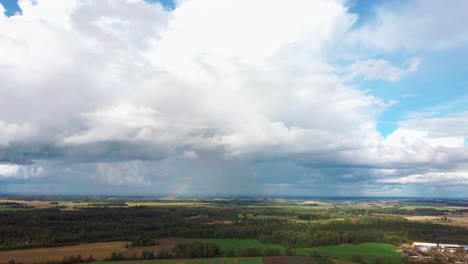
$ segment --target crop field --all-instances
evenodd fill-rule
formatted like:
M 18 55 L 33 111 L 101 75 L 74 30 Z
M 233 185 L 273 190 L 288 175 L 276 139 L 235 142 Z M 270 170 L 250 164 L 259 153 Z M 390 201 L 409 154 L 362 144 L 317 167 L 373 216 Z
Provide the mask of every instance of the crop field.
M 335 264 L 359 264 L 356 262 L 348 261 L 346 260 L 334 259 L 333 262 L 334 260 Z
M 188 241 L 193 242 L 213 243 L 220 247 L 220 249 L 224 251 L 230 249 L 236 250 L 243 249 L 253 248 L 270 249 L 279 249 L 282 254 L 284 254 L 285 250 L 284 246 L 279 244 L 268 244 L 262 243 L 256 239 L 187 239 Z
M 134 254 L 138 255 L 136 256 L 141 256 L 142 252 L 145 250 L 149 250 L 155 252 L 153 253 L 157 253 L 163 250 L 168 251 L 166 252 L 171 252 L 173 248 L 180 244 L 186 243 L 188 241 L 187 240 L 183 238 L 171 237 L 170 238 L 166 238 L 158 239 L 158 245 L 152 246 L 131 247 L 127 249 L 124 253 L 125 258 L 126 257 L 130 257 Z
M 15 203 L 26 206 L 31 208 L 12 208 L 15 210 L 24 210 L 39 209 L 56 208 L 60 208 L 63 210 L 71 210 L 75 208 L 73 207 L 84 207 L 89 206 L 89 203 L 85 202 L 78 202 L 59 200 L 50 200 L 52 201 L 35 200 L 27 201 L 23 200 L 7 199 L 0 199 L 0 203 Z M 0 206 L 0 210 L 11 210 L 11 208 L 7 208 Z
M 247 257 L 245 258 L 221 258 L 199 259 L 181 259 L 159 260 L 140 260 L 130 261 L 114 262 L 116 261 L 108 262 L 102 261 L 94 263 L 99 264 L 111 264 L 115 263 L 124 264 L 263 264 L 263 261 L 261 257 Z
M 159 260 L 133 260 L 135 261 L 109 262 L 105 261 L 95 262 L 97 264 L 110 264 L 114 263 L 127 264 L 325 264 L 334 263 L 330 259 L 313 257 L 295 256 L 281 256 L 279 257 L 250 257 L 228 258 L 221 258 L 199 259 L 181 259 Z M 355 262 L 337 260 L 336 264 L 355 264 Z
M 442 224 L 446 225 L 464 227 L 468 227 L 468 214 L 464 213 L 465 214 L 457 215 L 453 215 L 431 216 L 405 216 L 403 217 L 410 221 L 421 222 L 429 221 L 433 223 Z M 447 217 L 447 221 L 442 220 L 441 217 Z
M 463 209 L 461 210 L 468 209 L 468 207 L 458 206 L 454 206 L 436 205 L 410 205 L 408 206 L 404 206 L 400 208 L 403 209 L 411 210 L 418 209 L 433 209 L 440 210 L 453 211 Z
M 271 257 L 263 257 L 263 263 L 266 264 L 331 264 L 335 262 L 331 259 L 326 257 L 321 257 L 301 256 L 275 256 Z
M 176 206 L 187 207 L 200 206 L 204 206 L 211 205 L 207 203 L 193 202 L 175 202 L 169 201 L 167 202 L 127 202 L 128 207 L 141 206 L 159 207 L 162 206 Z
M 367 263 L 373 263 L 375 259 L 380 258 L 386 263 L 389 261 L 393 264 L 398 264 L 403 256 L 396 252 L 396 247 L 391 245 L 375 243 L 362 243 L 364 244 L 352 245 L 341 245 L 329 246 L 310 248 L 306 248 L 296 249 L 297 253 L 303 255 L 308 255 L 314 252 L 317 252 L 321 254 L 339 259 L 346 260 L 352 260 L 352 254 L 360 254 Z
M 84 258 L 86 258 L 90 255 L 92 255 L 94 259 L 101 259 L 109 256 L 113 252 L 121 252 L 125 250 L 125 245 L 129 242 L 106 242 L 102 243 L 94 243 L 71 246 L 48 248 L 22 249 L 16 250 L 0 251 L 0 263 L 6 263 L 12 259 L 17 263 L 34 263 L 50 261 L 61 261 L 65 256 L 80 255 Z
M 127 260 L 129 264 L 134 263 L 210 263 L 321 264 L 351 264 L 361 262 L 374 263 L 377 259 L 390 264 L 400 263 L 402 255 L 396 251 L 399 245 L 416 241 L 432 242 L 430 235 L 442 243 L 468 244 L 468 213 L 460 209 L 468 203 L 449 201 L 445 203 L 427 203 L 388 201 L 318 201 L 255 199 L 188 199 L 170 200 L 143 198 L 83 197 L 12 197 L 8 199 L 0 199 L 0 257 L 0 263 L 8 263 L 12 258 L 17 263 L 27 264 L 51 261 L 65 261 L 64 257 L 81 255 L 81 259 L 87 259 L 91 254 L 96 261 L 111 257 L 112 252 L 121 252 L 112 256 L 114 260 Z M 149 260 L 148 253 L 164 259 L 166 252 L 170 255 L 168 260 L 135 261 L 136 257 Z M 447 207 L 458 208 L 452 211 L 442 209 Z M 21 249 L 26 246 L 38 247 L 34 249 Z M 175 255 L 184 259 L 172 259 Z M 238 239 L 246 236 L 253 239 Z M 260 241 L 275 241 L 266 244 Z M 202 244 L 189 244 L 196 241 Z M 106 241 L 122 241 L 110 243 Z M 348 244 L 340 245 L 344 241 Z

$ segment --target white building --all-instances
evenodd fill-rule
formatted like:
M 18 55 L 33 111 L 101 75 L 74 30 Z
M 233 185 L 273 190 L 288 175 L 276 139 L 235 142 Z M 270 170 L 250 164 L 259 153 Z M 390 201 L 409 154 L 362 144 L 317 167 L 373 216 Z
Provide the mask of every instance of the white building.
M 413 246 L 421 251 L 427 252 L 426 251 L 438 249 L 439 251 L 446 252 L 454 253 L 461 249 L 468 252 L 468 245 L 448 244 L 427 243 L 421 242 L 413 242 Z
M 441 251 L 449 252 L 450 253 L 454 253 L 460 248 L 462 248 L 462 246 L 455 244 L 439 244 L 439 247 Z
M 413 246 L 417 248 L 422 251 L 428 251 L 430 250 L 437 249 L 438 245 L 435 243 L 429 243 L 417 242 L 413 242 Z

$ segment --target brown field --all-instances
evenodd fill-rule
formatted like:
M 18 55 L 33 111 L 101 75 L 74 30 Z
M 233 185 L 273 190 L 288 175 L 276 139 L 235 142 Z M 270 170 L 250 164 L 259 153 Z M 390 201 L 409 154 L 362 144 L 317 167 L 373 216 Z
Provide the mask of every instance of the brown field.
M 344 207 L 357 208 L 361 209 L 362 208 L 366 209 L 375 208 L 389 208 L 393 206 L 394 205 L 385 202 L 381 202 L 375 201 L 377 202 L 368 203 L 370 202 L 350 202 L 343 204 L 342 204 L 337 207 Z
M 266 264 L 317 264 L 317 262 L 313 257 L 297 256 L 276 256 L 272 257 L 263 257 L 263 263 Z
M 209 217 L 206 215 L 197 215 L 193 216 L 184 218 L 184 220 L 197 220 L 202 219 L 206 219 Z
M 446 225 L 464 227 L 468 227 L 468 214 L 464 213 L 463 215 L 451 215 L 431 216 L 405 216 L 404 218 L 408 219 L 409 221 L 420 222 L 430 221 L 433 223 Z M 444 222 L 446 221 L 437 220 L 437 218 L 444 218 L 442 217 L 446 217 L 452 221 L 450 221 Z
M 48 201 L 32 201 L 14 200 L 6 200 L 0 199 L 0 202 L 12 202 L 25 205 L 30 206 L 37 208 L 50 208 L 55 207 L 58 205 L 56 204 L 50 204 L 50 202 Z
M 154 246 L 134 247 L 129 248 L 124 252 L 124 256 L 127 257 L 131 257 L 135 253 L 137 257 L 140 257 L 142 253 L 144 250 L 148 250 L 152 251 L 156 254 L 160 251 L 165 250 L 170 253 L 174 247 L 182 243 L 186 243 L 187 241 L 188 240 L 181 238 L 174 237 L 170 238 L 166 238 L 158 239 L 159 245 Z
M 233 224 L 233 221 L 229 220 L 217 220 L 213 221 L 207 222 L 205 223 L 209 225 L 216 224 Z
M 381 217 L 390 216 L 394 216 L 401 217 L 413 222 L 424 222 L 429 221 L 436 224 L 448 225 L 450 226 L 467 227 L 468 229 L 468 214 L 464 213 L 463 215 L 453 215 L 449 214 L 439 215 L 429 215 L 417 216 L 413 216 L 394 214 L 373 214 L 373 216 Z M 446 217 L 451 220 L 449 221 L 443 221 L 439 219 Z
M 76 208 L 83 208 L 88 207 L 93 203 L 83 202 L 78 203 L 68 202 L 58 202 L 58 204 L 50 204 L 51 201 L 30 201 L 20 200 L 4 199 L 0 199 L 0 202 L 13 202 L 33 207 L 39 209 L 47 208 L 66 207 L 60 209 L 65 210 L 72 210 Z M 111 208 L 130 207 L 140 206 L 159 207 L 175 206 L 184 207 L 206 207 L 218 209 L 225 209 L 224 207 L 220 207 L 212 205 L 208 203 L 188 202 L 175 202 L 171 201 L 165 202 L 151 201 L 147 202 L 141 201 L 143 202 L 126 202 L 127 206 L 107 206 Z
M 208 203 L 186 202 L 127 202 L 128 207 L 141 206 L 162 206 L 160 207 L 169 206 L 173 206 L 192 207 L 197 207 L 210 205 Z
M 71 246 L 48 248 L 25 249 L 4 251 L 0 251 L 0 263 L 7 263 L 12 259 L 17 263 L 30 263 L 47 262 L 48 260 L 55 261 L 60 261 L 66 256 L 77 255 L 81 255 L 84 259 L 91 255 L 96 259 L 101 259 L 107 257 L 109 257 L 112 252 L 121 252 L 125 250 L 125 245 L 129 242 L 106 242 L 104 243 L 94 243 Z
M 81 203 L 63 202 L 58 202 L 58 204 L 50 204 L 51 201 L 32 201 L 18 200 L 0 199 L 0 202 L 12 202 L 33 207 L 37 209 L 51 208 L 55 208 L 59 206 L 62 207 L 67 207 L 65 208 L 60 208 L 63 210 L 73 210 L 75 206 L 80 207 L 85 207 L 89 205 L 89 203 L 79 202 Z

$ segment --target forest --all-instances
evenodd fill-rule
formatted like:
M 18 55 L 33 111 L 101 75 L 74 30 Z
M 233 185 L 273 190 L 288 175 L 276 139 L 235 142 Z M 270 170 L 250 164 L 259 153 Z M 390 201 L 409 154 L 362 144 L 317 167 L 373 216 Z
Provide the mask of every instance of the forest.
M 372 210 L 368 210 L 360 217 L 348 217 L 365 212 L 332 208 L 326 209 L 283 207 L 213 207 L 196 206 L 186 207 L 160 207 L 140 206 L 125 208 L 118 208 L 102 206 L 70 210 L 62 210 L 58 208 L 40 209 L 0 210 L 0 250 L 43 247 L 52 247 L 93 242 L 118 241 L 132 241 L 137 245 L 148 245 L 155 239 L 166 237 L 205 238 L 249 238 L 258 239 L 265 243 L 279 243 L 288 248 L 297 248 L 344 244 L 354 244 L 368 242 L 388 243 L 396 245 L 412 241 L 432 241 L 436 243 L 451 243 L 468 244 L 468 232 L 467 228 L 437 224 L 429 222 L 410 222 L 403 218 L 395 216 L 377 217 L 372 215 Z

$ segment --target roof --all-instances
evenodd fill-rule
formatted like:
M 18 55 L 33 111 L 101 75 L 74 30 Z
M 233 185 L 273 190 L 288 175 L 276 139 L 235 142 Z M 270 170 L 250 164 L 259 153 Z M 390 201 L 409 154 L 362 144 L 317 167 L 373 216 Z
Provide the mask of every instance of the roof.
M 437 247 L 437 244 L 435 243 L 431 243 L 417 242 L 413 242 L 413 245 L 420 246 L 426 246 L 433 247 Z

